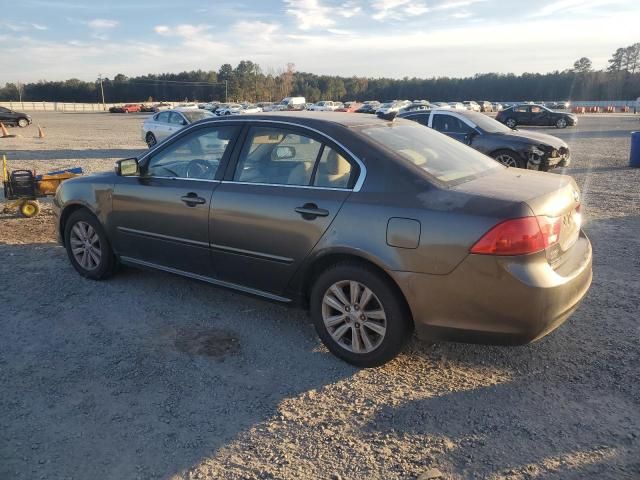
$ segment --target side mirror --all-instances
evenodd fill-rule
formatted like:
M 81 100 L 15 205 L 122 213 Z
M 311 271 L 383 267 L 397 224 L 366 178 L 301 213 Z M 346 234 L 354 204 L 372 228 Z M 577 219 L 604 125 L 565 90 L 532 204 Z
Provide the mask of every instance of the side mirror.
M 115 165 L 115 171 L 117 175 L 122 176 L 135 176 L 139 175 L 139 166 L 137 158 L 127 158 L 129 159 L 118 160 Z
M 464 143 L 467 145 L 471 145 L 472 142 L 474 137 L 478 134 L 476 133 L 478 132 L 472 131 L 464 135 Z
M 277 160 L 285 160 L 295 158 L 296 154 L 296 149 L 292 146 L 277 146 L 273 153 L 273 158 Z

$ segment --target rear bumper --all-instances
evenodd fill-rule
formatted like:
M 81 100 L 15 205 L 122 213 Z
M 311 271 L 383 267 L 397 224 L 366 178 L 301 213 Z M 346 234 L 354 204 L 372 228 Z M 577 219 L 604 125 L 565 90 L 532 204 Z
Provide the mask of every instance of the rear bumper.
M 433 275 L 405 272 L 390 272 L 402 290 L 412 312 L 417 334 L 422 338 L 473 343 L 506 344 L 514 345 L 532 342 L 544 336 L 562 324 L 573 312 L 588 291 L 592 278 L 592 250 L 588 238 L 582 233 L 561 267 L 555 270 L 548 263 L 544 252 L 531 255 L 515 257 L 496 257 L 480 255 L 470 255 L 449 275 Z

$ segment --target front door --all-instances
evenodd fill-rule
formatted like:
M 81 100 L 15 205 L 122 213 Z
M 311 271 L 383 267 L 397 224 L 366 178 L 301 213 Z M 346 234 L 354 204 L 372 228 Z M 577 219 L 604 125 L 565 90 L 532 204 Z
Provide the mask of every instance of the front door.
M 212 259 L 216 277 L 223 281 L 278 295 L 283 293 L 291 277 L 325 232 L 351 191 L 351 186 L 359 169 L 335 145 L 312 132 L 302 129 L 283 128 L 275 124 L 271 126 L 255 126 L 249 128 L 244 145 L 222 184 L 215 191 L 212 198 L 211 231 Z
M 112 217 L 109 223 L 115 250 L 127 261 L 203 275 L 211 274 L 209 246 L 209 210 L 212 193 L 220 184 L 216 178 L 220 165 L 226 161 L 230 148 L 239 128 L 235 126 L 204 126 L 179 137 L 153 152 L 141 165 L 140 177 L 120 177 L 114 188 Z

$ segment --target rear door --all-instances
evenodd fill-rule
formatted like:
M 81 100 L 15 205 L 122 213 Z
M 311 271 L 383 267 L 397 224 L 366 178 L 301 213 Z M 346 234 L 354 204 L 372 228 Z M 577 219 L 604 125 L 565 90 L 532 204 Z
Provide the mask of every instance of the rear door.
M 333 141 L 305 128 L 264 121 L 248 127 L 242 148 L 238 148 L 223 182 L 213 195 L 210 226 L 213 268 L 217 279 L 277 295 L 282 294 L 293 274 L 327 229 L 350 193 L 359 169 L 356 163 Z
M 539 106 L 535 105 L 530 107 L 531 115 L 531 125 L 542 126 L 549 125 L 550 123 L 549 111 Z
M 211 276 L 209 244 L 209 211 L 212 192 L 219 186 L 219 175 L 228 157 L 239 126 L 208 125 L 198 128 L 155 149 L 141 164 L 140 176 L 119 177 L 114 189 L 112 202 L 113 210 L 109 220 L 110 236 L 113 240 L 115 249 L 125 260 L 194 274 Z

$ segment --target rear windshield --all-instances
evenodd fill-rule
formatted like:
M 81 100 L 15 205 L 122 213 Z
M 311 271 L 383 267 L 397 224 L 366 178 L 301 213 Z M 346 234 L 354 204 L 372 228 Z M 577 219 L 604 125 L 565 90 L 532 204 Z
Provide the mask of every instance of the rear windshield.
M 193 123 L 200 120 L 213 117 L 214 115 L 208 111 L 204 110 L 194 110 L 192 111 L 181 111 L 180 113 L 188 119 L 189 123 Z
M 444 183 L 459 182 L 475 178 L 495 169 L 505 168 L 496 161 L 457 141 L 450 138 L 443 134 L 417 123 L 401 121 L 362 128 L 361 132 L 374 142 L 399 154 L 405 159 L 426 172 L 431 176 Z

